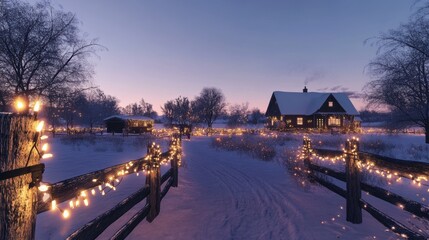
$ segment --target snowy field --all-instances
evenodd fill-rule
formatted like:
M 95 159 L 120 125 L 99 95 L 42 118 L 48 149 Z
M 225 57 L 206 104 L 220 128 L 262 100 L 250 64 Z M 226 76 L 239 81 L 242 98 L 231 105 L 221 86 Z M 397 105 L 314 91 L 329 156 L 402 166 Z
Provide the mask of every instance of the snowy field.
M 276 154 L 272 159 L 261 161 L 257 156 L 241 151 L 228 151 L 222 148 L 213 146 L 217 137 L 195 137 L 188 141 L 183 142 L 184 157 L 182 167 L 179 171 L 179 187 L 171 189 L 162 202 L 161 213 L 153 223 L 142 222 L 127 239 L 398 239 L 397 235 L 393 234 L 364 211 L 363 216 L 363 224 L 355 225 L 345 221 L 345 200 L 322 187 L 303 182 L 295 177 L 287 166 L 287 161 L 293 159 L 302 141 L 302 135 L 292 135 L 276 141 L 260 138 L 275 148 Z M 65 137 L 49 139 L 55 157 L 47 162 L 43 181 L 51 183 L 144 156 L 147 142 L 152 141 L 150 137 L 97 136 L 72 139 Z M 63 239 L 89 221 L 112 207 L 144 185 L 144 176 L 131 175 L 124 178 L 116 191 L 109 192 L 105 196 L 97 195 L 91 197 L 89 206 L 72 209 L 70 218 L 64 220 L 59 211 L 51 211 L 37 215 L 36 239 Z M 362 143 L 367 142 L 365 148 L 379 154 L 385 154 L 395 157 L 429 162 L 429 152 L 422 135 L 361 135 Z M 313 135 L 314 142 L 327 148 L 339 149 L 347 136 Z M 144 202 L 136 206 L 101 235 L 98 239 L 107 239 L 143 206 Z M 429 199 L 420 189 L 414 189 L 412 193 L 407 190 L 399 192 L 405 196 L 418 200 Z M 412 222 L 412 216 L 404 215 L 399 211 L 391 214 L 406 222 Z M 387 204 L 377 203 L 381 210 L 392 212 Z M 166 149 L 167 141 L 157 140 L 161 142 L 162 150 Z M 60 206 L 66 209 L 69 204 L 65 203 Z M 426 222 L 418 224 L 428 227 Z

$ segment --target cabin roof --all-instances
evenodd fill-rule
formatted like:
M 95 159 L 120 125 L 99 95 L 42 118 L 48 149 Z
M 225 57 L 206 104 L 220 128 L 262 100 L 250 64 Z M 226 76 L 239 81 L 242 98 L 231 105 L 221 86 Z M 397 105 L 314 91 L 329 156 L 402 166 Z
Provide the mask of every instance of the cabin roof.
M 104 121 L 105 121 L 116 118 L 118 119 L 127 120 L 138 120 L 143 121 L 154 121 L 153 119 L 145 116 L 139 116 L 123 115 L 112 115 L 112 116 L 105 118 Z
M 276 99 L 281 115 L 311 115 L 317 112 L 323 105 L 330 95 L 332 95 L 346 112 L 346 114 L 351 115 L 359 115 L 359 112 L 357 111 L 348 97 L 345 93 L 332 93 L 304 92 L 289 92 L 275 91 L 273 94 Z

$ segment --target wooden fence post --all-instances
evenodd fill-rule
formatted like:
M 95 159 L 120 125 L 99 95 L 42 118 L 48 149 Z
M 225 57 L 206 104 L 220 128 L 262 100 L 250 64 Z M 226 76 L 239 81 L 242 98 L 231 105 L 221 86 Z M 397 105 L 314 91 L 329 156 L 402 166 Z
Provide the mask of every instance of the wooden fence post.
M 362 210 L 360 204 L 361 195 L 360 176 L 359 169 L 357 165 L 359 149 L 359 140 L 355 138 L 351 139 L 347 139 L 345 147 L 346 159 L 346 169 L 347 199 L 346 197 L 347 204 L 346 208 L 347 213 L 346 220 L 352 223 L 358 224 L 362 223 Z
M 32 184 L 34 175 L 30 172 L 0 181 L 0 239 L 35 239 L 35 230 L 37 206 L 37 188 Z M 0 174 L 14 170 L 19 169 L 38 164 L 40 159 L 35 149 L 39 143 L 39 133 L 36 132 L 37 122 L 34 117 L 27 114 L 20 115 L 7 113 L 0 113 Z
M 303 142 L 303 149 L 304 161 L 304 165 L 306 168 L 306 173 L 307 177 L 310 182 L 314 182 L 313 176 L 310 169 L 311 162 L 310 158 L 312 150 L 310 149 L 312 148 L 311 143 L 311 139 L 307 138 L 309 137 L 304 137 Z
M 149 163 L 148 175 L 146 177 L 146 182 L 149 186 L 150 190 L 149 196 L 147 198 L 147 202 L 150 206 L 149 212 L 147 216 L 147 221 L 152 222 L 156 218 L 160 211 L 161 195 L 161 185 L 160 162 L 160 154 L 161 154 L 159 146 L 155 146 L 155 142 L 154 144 L 148 146 L 148 155 L 150 156 Z
M 311 139 L 304 137 L 303 142 L 303 148 L 304 160 L 304 164 L 308 167 L 310 163 L 311 146 Z
M 172 176 L 173 180 L 172 187 L 178 187 L 178 173 L 180 148 L 180 139 L 176 138 L 173 138 L 173 139 L 170 146 L 170 154 L 172 154 L 171 163 L 172 172 Z

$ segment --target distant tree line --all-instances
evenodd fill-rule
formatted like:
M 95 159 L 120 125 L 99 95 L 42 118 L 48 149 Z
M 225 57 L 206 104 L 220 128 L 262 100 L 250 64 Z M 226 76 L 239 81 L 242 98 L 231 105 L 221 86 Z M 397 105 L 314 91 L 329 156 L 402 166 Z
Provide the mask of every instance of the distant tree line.
M 49 121 L 54 128 L 57 126 L 66 126 L 67 129 L 73 128 L 77 125 L 81 126 L 83 125 L 89 127 L 91 132 L 94 127 L 100 127 L 103 123 L 103 119 L 111 115 L 119 114 L 120 110 L 118 106 L 118 100 L 114 97 L 106 94 L 98 88 L 94 88 L 89 90 L 83 91 L 66 92 L 61 95 L 49 95 L 47 106 L 45 106 L 47 117 Z
M 153 109 L 153 105 L 147 102 L 142 98 L 139 103 L 133 103 L 128 105 L 123 108 L 120 108 L 120 112 L 125 115 L 133 115 L 144 116 L 149 117 L 155 119 L 158 117 L 158 113 Z
M 254 124 L 261 123 L 265 116 L 257 109 L 248 110 L 248 104 L 237 104 L 229 107 L 229 111 L 228 111 L 225 97 L 221 90 L 216 88 L 203 88 L 199 95 L 195 99 L 190 100 L 186 97 L 179 96 L 178 98 L 167 101 L 161 108 L 168 125 L 179 124 L 184 124 L 188 125 L 201 123 L 205 124 L 208 128 L 212 128 L 214 121 L 222 117 L 227 119 L 227 124 L 232 127 L 249 123 Z

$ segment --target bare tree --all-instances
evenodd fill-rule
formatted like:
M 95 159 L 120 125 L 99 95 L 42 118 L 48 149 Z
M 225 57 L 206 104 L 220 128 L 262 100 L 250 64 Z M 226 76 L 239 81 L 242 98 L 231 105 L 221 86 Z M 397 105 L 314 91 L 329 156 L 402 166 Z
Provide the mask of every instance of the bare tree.
M 142 116 L 144 112 L 143 108 L 137 103 L 131 103 L 133 104 L 129 104 L 125 107 L 121 109 L 121 113 L 123 114 L 137 116 Z
M 188 98 L 186 97 L 179 97 L 174 100 L 174 107 L 173 114 L 174 118 L 177 122 L 179 125 L 190 124 L 191 116 L 191 104 Z
M 172 100 L 170 100 L 166 102 L 163 107 L 161 107 L 162 110 L 166 119 L 167 119 L 169 125 L 173 125 L 172 124 L 174 120 L 174 101 Z
M 264 117 L 264 114 L 257 108 L 253 108 L 255 109 L 252 109 L 249 115 L 249 120 L 248 118 L 249 123 L 253 124 L 257 124 L 261 122 Z
M 187 125 L 191 124 L 191 103 L 187 97 L 183 97 L 179 96 L 179 97 L 173 100 L 170 100 L 166 102 L 162 108 L 164 114 L 169 122 L 170 125 L 174 123 L 181 125 Z
M 158 116 L 157 112 L 153 110 L 153 105 L 149 103 L 145 102 L 146 101 L 142 98 L 139 103 L 133 103 L 128 105 L 124 108 L 120 109 L 123 114 L 138 116 L 144 116 L 148 117 L 155 118 Z
M 72 13 L 54 9 L 48 1 L 42 1 L 33 5 L 19 0 L 5 0 L 0 2 L 0 83 L 2 90 L 15 95 L 21 95 L 27 99 L 34 96 L 45 95 L 50 91 L 67 88 L 75 88 L 85 83 L 92 72 L 92 68 L 88 61 L 88 57 L 101 47 L 94 40 L 88 41 L 83 37 L 78 28 L 78 21 Z
M 109 116 L 114 115 L 119 113 L 118 101 L 115 97 L 107 95 L 101 90 L 97 88 L 92 90 L 86 94 L 86 105 L 79 107 L 82 108 L 82 116 L 84 123 L 89 125 L 90 129 L 90 132 L 92 132 L 94 125 L 100 125 L 103 123 L 103 119 Z
M 200 94 L 192 103 L 193 112 L 199 117 L 200 121 L 207 124 L 208 128 L 212 128 L 213 122 L 224 112 L 226 107 L 225 98 L 223 94 L 220 89 L 214 88 L 203 88 Z
M 381 104 L 389 107 L 392 111 L 402 115 L 399 120 L 415 124 L 424 128 L 426 135 L 426 143 L 429 143 L 429 41 L 429 21 L 424 18 L 416 18 L 409 23 L 404 25 L 381 36 L 378 43 L 380 44 L 378 56 L 369 65 L 372 75 L 375 79 L 369 82 L 365 88 L 367 99 L 371 104 Z
M 153 105 L 147 102 L 142 98 L 140 102 L 140 105 L 143 111 L 143 116 L 150 117 L 155 119 L 158 115 L 156 111 L 153 110 Z
M 236 126 L 244 124 L 246 124 L 248 120 L 248 113 L 249 115 L 248 107 L 248 103 L 242 104 L 236 104 L 230 107 L 229 110 L 228 126 Z

